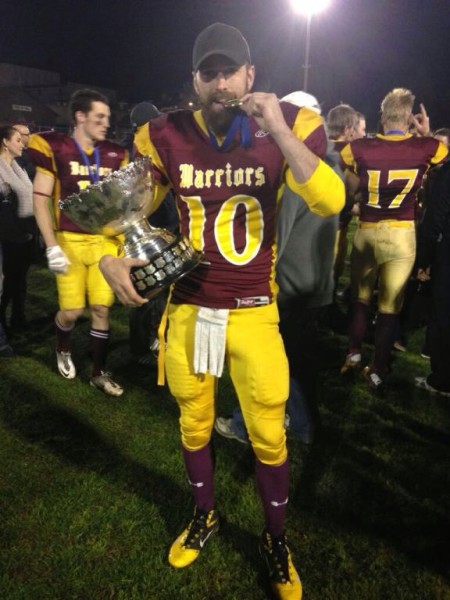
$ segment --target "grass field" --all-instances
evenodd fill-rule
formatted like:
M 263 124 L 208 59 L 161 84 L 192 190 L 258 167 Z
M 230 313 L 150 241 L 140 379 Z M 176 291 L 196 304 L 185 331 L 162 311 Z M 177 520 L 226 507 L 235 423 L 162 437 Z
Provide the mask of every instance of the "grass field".
M 155 367 L 136 366 L 128 350 L 128 310 L 116 305 L 113 310 L 110 368 L 127 390 L 121 399 L 107 397 L 86 384 L 90 372 L 87 351 L 88 321 L 81 322 L 74 335 L 74 356 L 81 376 L 72 381 L 64 380 L 56 373 L 52 321 L 57 306 L 52 276 L 44 266 L 34 265 L 30 276 L 29 305 L 30 330 L 11 340 L 20 357 L 0 362 L 0 596 L 1 600 L 261 600 L 270 597 L 257 546 L 263 520 L 254 484 L 252 454 L 248 448 L 215 435 L 217 507 L 225 518 L 220 534 L 214 537 L 196 564 L 182 571 L 171 570 L 166 561 L 168 546 L 193 513 L 179 449 L 178 408 L 166 389 L 155 386 Z M 322 331 L 320 343 L 322 360 L 321 401 L 322 430 L 315 444 L 308 447 L 289 439 L 291 458 L 291 491 L 287 525 L 290 542 L 304 584 L 304 600 L 450 600 L 450 401 L 414 389 L 413 376 L 427 374 L 427 362 L 418 355 L 424 332 L 418 329 L 409 336 L 407 353 L 397 354 L 388 390 L 382 395 L 373 395 L 359 377 L 352 383 L 343 383 L 337 371 L 345 353 L 345 337 Z M 218 413 L 225 414 L 234 406 L 235 396 L 226 375 L 221 383 Z

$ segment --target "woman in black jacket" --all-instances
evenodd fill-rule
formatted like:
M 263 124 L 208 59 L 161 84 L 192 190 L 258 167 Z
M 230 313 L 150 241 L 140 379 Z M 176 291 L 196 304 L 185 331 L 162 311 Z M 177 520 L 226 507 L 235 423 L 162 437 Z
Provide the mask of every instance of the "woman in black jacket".
M 22 327 L 25 323 L 25 302 L 27 283 L 27 275 L 31 260 L 32 236 L 34 224 L 32 198 L 32 183 L 24 169 L 19 166 L 15 159 L 21 156 L 24 146 L 20 132 L 10 125 L 0 127 L 0 237 L 3 253 L 3 292 L 0 304 L 0 321 L 6 326 L 6 314 L 9 303 L 11 303 L 11 327 Z

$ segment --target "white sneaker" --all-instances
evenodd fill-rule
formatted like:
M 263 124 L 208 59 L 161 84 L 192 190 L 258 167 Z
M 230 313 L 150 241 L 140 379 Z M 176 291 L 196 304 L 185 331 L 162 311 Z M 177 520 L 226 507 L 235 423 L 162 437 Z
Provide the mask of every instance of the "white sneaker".
M 346 357 L 345 361 L 340 370 L 340 373 L 343 375 L 348 373 L 353 372 L 361 366 L 362 357 L 360 353 L 349 353 Z
M 90 381 L 90 385 L 100 390 L 109 395 L 115 396 L 117 397 L 123 394 L 124 390 L 119 384 L 112 380 L 110 373 L 103 371 L 99 376 L 91 377 Z
M 378 374 L 372 371 L 370 366 L 366 366 L 363 370 L 363 375 L 365 379 L 366 379 L 368 383 L 370 388 L 374 390 L 380 390 L 382 387 L 384 382 Z
M 439 390 L 435 388 L 429 384 L 426 377 L 415 377 L 415 386 L 420 389 L 426 390 L 428 392 L 432 394 L 436 394 L 441 395 L 445 397 L 450 397 L 450 392 Z
M 220 435 L 229 439 L 233 439 L 243 444 L 247 444 L 249 443 L 248 439 L 243 438 L 237 434 L 235 432 L 232 427 L 233 418 L 219 417 L 215 421 L 214 428 Z
M 57 365 L 59 372 L 64 378 L 68 379 L 72 379 L 76 377 L 76 369 L 71 356 L 71 352 L 56 351 Z

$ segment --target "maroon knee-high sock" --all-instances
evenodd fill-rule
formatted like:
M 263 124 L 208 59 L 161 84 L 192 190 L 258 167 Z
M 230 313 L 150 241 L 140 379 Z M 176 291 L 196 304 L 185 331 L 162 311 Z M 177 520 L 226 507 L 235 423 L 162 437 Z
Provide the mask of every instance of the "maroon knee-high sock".
M 372 370 L 381 377 L 385 376 L 388 370 L 392 348 L 397 334 L 398 315 L 394 314 L 385 314 L 379 313 L 377 319 L 375 329 L 375 350 Z
M 92 372 L 93 377 L 99 376 L 105 369 L 109 338 L 109 330 L 100 330 L 91 328 L 89 333 L 90 337 L 90 347 L 93 361 Z
M 256 459 L 256 480 L 263 507 L 266 527 L 270 534 L 276 537 L 283 534 L 288 499 L 289 487 L 289 464 L 288 459 L 281 465 L 277 466 L 267 465 Z
M 196 506 L 201 509 L 208 512 L 214 508 L 214 472 L 212 455 L 210 443 L 208 445 L 196 451 L 190 451 L 182 447 L 184 461 L 189 481 Z
M 63 327 L 55 316 L 54 325 L 55 323 L 56 345 L 56 350 L 59 352 L 70 352 L 70 339 L 74 326 L 68 327 Z
M 367 325 L 367 318 L 368 306 L 361 302 L 355 302 L 353 306 L 353 314 L 349 334 L 349 353 L 355 353 L 360 352 Z

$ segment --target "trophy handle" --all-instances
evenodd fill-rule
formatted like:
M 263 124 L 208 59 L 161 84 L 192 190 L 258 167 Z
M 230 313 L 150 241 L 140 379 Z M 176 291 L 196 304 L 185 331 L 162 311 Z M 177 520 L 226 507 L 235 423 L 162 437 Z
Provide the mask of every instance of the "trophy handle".
M 155 296 L 164 288 L 178 280 L 197 266 L 202 260 L 203 254 L 195 250 L 188 239 L 182 234 L 176 235 L 164 229 L 152 227 L 144 217 L 124 233 L 125 239 L 123 246 L 125 257 L 139 258 L 148 260 L 149 264 L 142 267 L 131 268 L 130 276 L 136 289 L 140 295 L 149 299 Z

